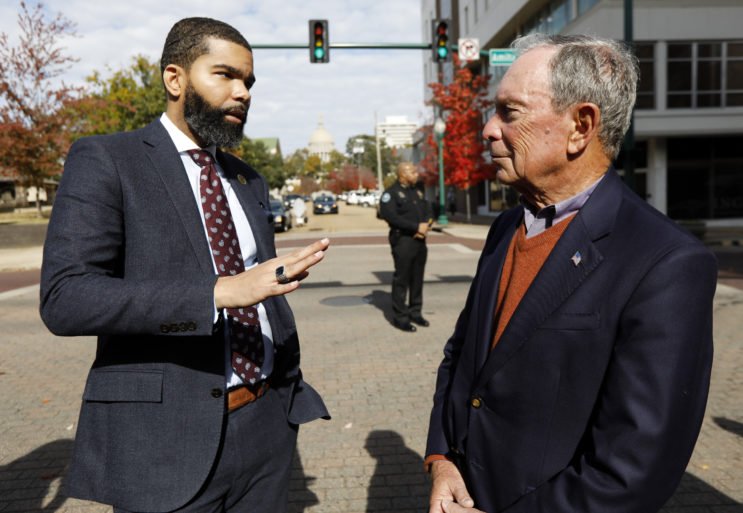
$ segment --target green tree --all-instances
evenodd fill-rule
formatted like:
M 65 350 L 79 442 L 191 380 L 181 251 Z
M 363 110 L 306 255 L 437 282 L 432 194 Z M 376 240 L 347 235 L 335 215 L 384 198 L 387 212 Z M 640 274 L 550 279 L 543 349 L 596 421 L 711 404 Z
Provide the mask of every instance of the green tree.
M 166 110 L 166 97 L 163 87 L 159 64 L 148 60 L 145 56 L 139 55 L 132 58 L 131 65 L 127 68 L 113 72 L 105 79 L 100 72 L 96 71 L 87 80 L 90 85 L 90 93 L 70 106 L 76 121 L 76 137 L 133 130 L 145 126 L 161 115 Z
M 265 145 L 261 142 L 244 137 L 239 146 L 235 149 L 230 151 L 250 165 L 265 177 L 270 187 L 280 189 L 284 184 L 286 177 L 287 179 L 286 169 L 280 155 L 276 154 L 271 154 Z
M 305 176 L 305 163 L 309 156 L 309 151 L 305 148 L 298 149 L 284 159 L 285 172 L 288 177 L 292 178 Z
M 350 158 L 350 162 L 361 167 L 370 169 L 376 177 L 377 171 L 377 158 L 376 139 L 374 135 L 361 134 L 348 138 L 346 145 L 346 151 Z M 384 139 L 379 139 L 382 170 L 383 177 L 396 173 L 396 168 L 401 160 L 394 148 L 390 148 L 386 143 Z M 362 148 L 363 152 L 357 153 L 353 153 L 356 147 Z
M 57 79 L 77 60 L 65 53 L 59 43 L 60 38 L 76 35 L 73 23 L 60 14 L 50 19 L 46 17 L 41 3 L 31 10 L 24 2 L 20 2 L 18 21 L 20 32 L 18 45 L 11 45 L 7 34 L 0 32 L 0 164 L 16 176 L 24 187 L 34 186 L 40 191 L 46 180 L 62 173 L 62 160 L 69 148 L 69 121 L 65 115 L 64 105 L 76 97 L 77 89 Z M 37 193 L 36 203 L 38 214 L 41 215 L 40 197 Z

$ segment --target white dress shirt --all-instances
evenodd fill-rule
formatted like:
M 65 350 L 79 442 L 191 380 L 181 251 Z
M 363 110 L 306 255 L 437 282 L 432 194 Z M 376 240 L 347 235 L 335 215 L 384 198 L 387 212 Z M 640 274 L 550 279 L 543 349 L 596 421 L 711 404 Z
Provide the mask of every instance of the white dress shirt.
M 202 223 L 205 240 L 208 236 L 200 196 L 200 179 L 201 169 L 186 151 L 197 149 L 208 151 L 214 158 L 216 156 L 216 149 L 213 145 L 202 149 L 184 133 L 164 113 L 160 116 L 160 121 L 170 136 L 178 151 L 187 174 Z M 213 158 L 230 208 L 246 270 L 258 264 L 257 255 L 257 245 L 247 218 L 236 194 L 216 159 Z M 257 306 L 265 350 L 265 360 L 262 368 L 266 374 L 270 374 L 273 361 L 273 354 L 272 333 L 265 309 L 261 302 Z M 225 341 L 227 389 L 244 383 L 234 372 L 231 365 L 231 353 L 228 336 Z M 213 258 L 214 274 L 218 274 Z M 215 321 L 218 315 L 215 308 Z

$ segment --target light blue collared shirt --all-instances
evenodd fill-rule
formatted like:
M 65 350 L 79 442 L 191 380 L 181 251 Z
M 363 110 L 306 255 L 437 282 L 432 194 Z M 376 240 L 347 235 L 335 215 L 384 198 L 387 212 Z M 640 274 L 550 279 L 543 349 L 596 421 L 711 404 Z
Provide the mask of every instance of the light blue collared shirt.
M 564 220 L 581 209 L 605 175 L 602 175 L 599 179 L 586 189 L 571 197 L 556 204 L 539 209 L 530 203 L 522 196 L 519 200 L 524 208 L 524 225 L 527 238 L 531 238 L 543 232 L 552 226 Z

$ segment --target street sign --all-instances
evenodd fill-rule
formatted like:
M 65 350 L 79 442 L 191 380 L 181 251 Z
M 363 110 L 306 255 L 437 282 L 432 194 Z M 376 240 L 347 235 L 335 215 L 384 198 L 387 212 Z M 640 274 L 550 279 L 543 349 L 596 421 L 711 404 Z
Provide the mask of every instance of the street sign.
M 489 49 L 489 58 L 490 66 L 509 66 L 516 60 L 517 54 L 516 50 L 510 49 Z
M 458 38 L 458 55 L 460 60 L 465 61 L 475 61 L 480 59 L 480 48 L 479 39 L 475 38 Z

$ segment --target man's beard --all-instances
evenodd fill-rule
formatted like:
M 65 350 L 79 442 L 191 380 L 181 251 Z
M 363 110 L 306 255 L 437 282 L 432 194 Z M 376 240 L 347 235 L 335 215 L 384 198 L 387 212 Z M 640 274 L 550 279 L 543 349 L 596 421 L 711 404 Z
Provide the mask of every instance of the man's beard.
M 239 109 L 247 115 L 247 108 L 241 104 L 225 109 L 211 106 L 189 83 L 185 89 L 184 117 L 186 122 L 194 135 L 199 139 L 198 143 L 208 146 L 213 144 L 219 147 L 235 147 L 239 145 L 243 137 L 244 122 L 237 124 L 226 121 L 224 116 Z

